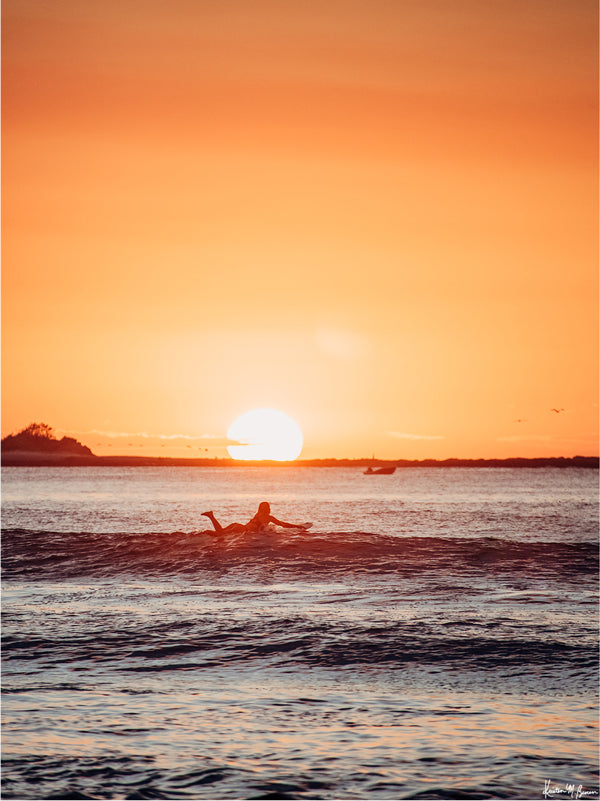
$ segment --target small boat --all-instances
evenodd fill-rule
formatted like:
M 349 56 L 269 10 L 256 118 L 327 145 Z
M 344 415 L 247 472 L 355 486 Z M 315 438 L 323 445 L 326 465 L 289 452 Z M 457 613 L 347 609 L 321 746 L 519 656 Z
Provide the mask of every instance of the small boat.
M 376 469 L 369 467 L 364 472 L 365 475 L 390 475 L 394 473 L 397 467 L 393 466 L 391 467 L 384 467 Z

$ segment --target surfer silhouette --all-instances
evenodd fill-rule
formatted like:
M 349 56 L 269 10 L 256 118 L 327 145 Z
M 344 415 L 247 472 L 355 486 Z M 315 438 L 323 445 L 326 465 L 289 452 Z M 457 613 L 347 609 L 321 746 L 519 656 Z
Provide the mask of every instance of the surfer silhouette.
M 230 533 L 255 532 L 265 527 L 270 523 L 287 528 L 307 528 L 307 524 L 295 524 L 282 521 L 271 515 L 270 504 L 267 502 L 260 502 L 256 515 L 247 524 L 236 523 L 232 523 L 225 527 L 222 526 L 216 518 L 213 511 L 208 511 L 201 514 L 207 517 L 212 523 L 214 528 L 217 533 Z

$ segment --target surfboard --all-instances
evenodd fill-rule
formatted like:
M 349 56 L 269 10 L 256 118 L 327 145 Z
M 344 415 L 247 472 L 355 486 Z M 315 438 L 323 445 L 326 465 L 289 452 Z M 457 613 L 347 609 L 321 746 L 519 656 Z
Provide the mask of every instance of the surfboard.
M 306 522 L 299 524 L 295 525 L 291 528 L 286 526 L 277 526 L 276 524 L 272 524 L 273 528 L 282 531 L 287 529 L 289 531 L 293 530 L 298 531 L 304 531 L 309 529 L 313 526 L 313 522 Z

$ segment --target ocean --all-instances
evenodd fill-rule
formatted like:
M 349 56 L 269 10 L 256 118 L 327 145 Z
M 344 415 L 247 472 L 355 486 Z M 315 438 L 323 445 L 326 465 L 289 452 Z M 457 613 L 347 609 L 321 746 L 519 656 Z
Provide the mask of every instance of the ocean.
M 405 468 L 390 476 L 365 476 L 360 468 L 240 467 L 144 467 L 2 468 L 3 624 L 2 795 L 6 799 L 483 799 L 598 798 L 598 471 L 593 469 Z M 311 530 L 271 528 L 255 534 L 211 535 L 202 512 L 211 508 L 222 523 L 250 520 L 262 500 L 270 501 L 273 515 L 289 522 L 312 521 Z

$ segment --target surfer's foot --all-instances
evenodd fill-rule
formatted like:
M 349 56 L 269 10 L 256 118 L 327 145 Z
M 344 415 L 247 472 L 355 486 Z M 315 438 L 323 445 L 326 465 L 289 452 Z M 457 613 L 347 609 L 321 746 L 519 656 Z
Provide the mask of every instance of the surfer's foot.
M 213 511 L 209 511 L 201 513 L 202 516 L 206 516 L 212 523 L 214 528 L 217 533 L 222 533 L 223 529 L 221 525 L 215 517 Z

